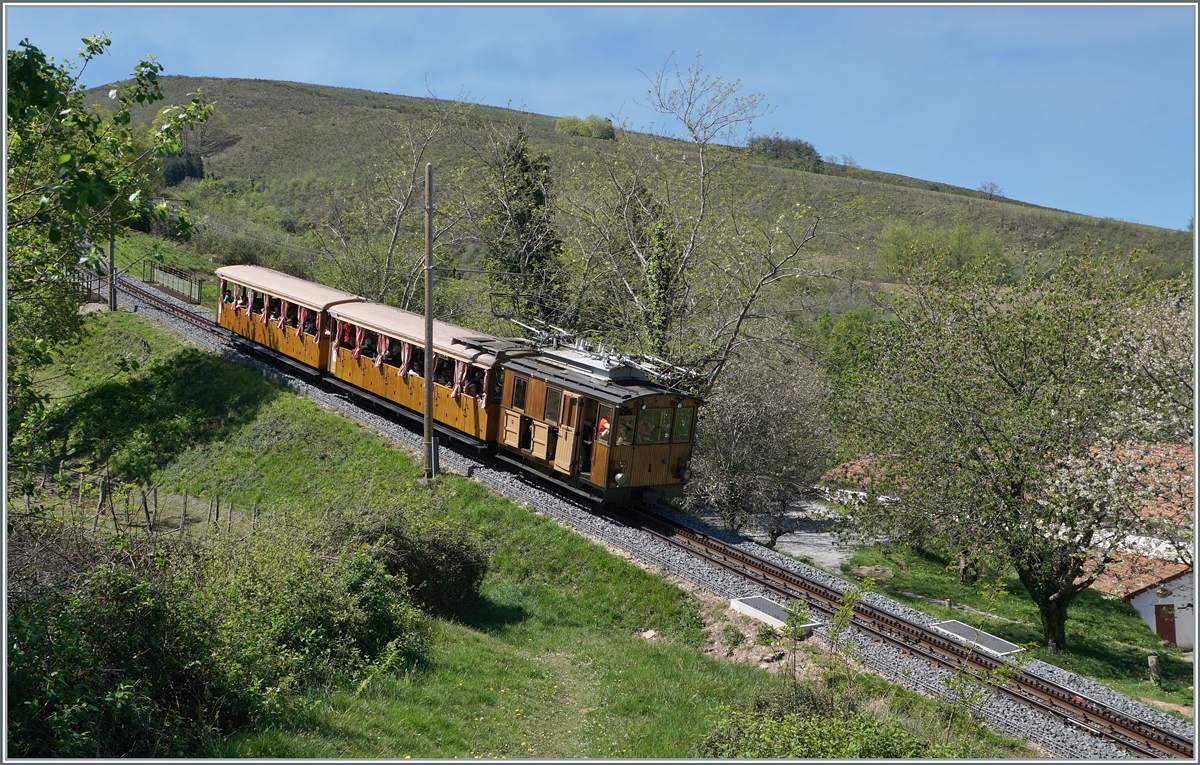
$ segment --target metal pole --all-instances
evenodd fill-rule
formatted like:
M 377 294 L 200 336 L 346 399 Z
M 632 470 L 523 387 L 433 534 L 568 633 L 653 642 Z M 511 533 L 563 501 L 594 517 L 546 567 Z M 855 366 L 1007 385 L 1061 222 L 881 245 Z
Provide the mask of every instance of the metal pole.
M 109 293 L 109 310 L 114 313 L 117 309 L 117 295 L 115 261 L 115 236 L 113 228 L 114 224 L 112 215 L 110 212 L 110 223 L 108 251 Z
M 427 481 L 432 479 L 436 473 L 434 452 L 436 447 L 434 439 L 433 418 L 433 312 L 432 251 L 433 227 L 433 166 L 427 162 L 425 184 L 425 331 L 424 388 L 424 477 Z

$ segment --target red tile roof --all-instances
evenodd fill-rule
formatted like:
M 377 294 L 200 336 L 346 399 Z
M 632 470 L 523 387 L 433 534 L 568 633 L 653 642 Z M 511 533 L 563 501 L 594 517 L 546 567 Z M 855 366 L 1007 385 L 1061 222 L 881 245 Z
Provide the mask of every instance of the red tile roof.
M 1177 577 L 1189 571 L 1191 566 L 1181 563 L 1151 559 L 1144 556 L 1118 553 L 1115 558 L 1092 586 L 1104 594 L 1128 600 L 1145 591 Z M 1093 562 L 1089 561 L 1085 565 L 1085 570 L 1089 569 Z

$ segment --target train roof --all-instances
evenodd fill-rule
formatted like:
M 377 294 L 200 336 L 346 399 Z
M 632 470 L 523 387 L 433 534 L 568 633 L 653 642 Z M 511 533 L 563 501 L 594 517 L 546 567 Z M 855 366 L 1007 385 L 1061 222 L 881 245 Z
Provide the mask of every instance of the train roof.
M 496 337 L 440 321 L 433 320 L 433 346 L 438 353 L 485 366 L 492 366 L 496 361 L 537 352 L 527 341 Z M 424 316 L 383 304 L 362 302 L 341 304 L 329 310 L 330 316 L 394 338 L 404 340 L 423 347 L 425 334 L 425 320 Z
M 672 395 L 699 401 L 695 396 L 654 382 L 646 377 L 645 373 L 614 358 L 592 355 L 572 349 L 543 349 L 541 355 L 519 358 L 505 361 L 504 368 L 552 383 L 608 403 L 619 405 L 635 399 L 651 396 Z
M 286 300 L 320 310 L 326 310 L 329 306 L 350 301 L 363 301 L 360 296 L 317 284 L 264 267 L 249 265 L 235 265 L 218 268 L 215 272 L 219 277 Z

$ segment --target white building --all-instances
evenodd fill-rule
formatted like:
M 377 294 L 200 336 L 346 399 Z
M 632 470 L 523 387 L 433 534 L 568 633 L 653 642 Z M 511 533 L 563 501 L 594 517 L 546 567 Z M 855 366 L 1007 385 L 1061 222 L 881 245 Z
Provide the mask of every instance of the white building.
M 1142 619 L 1161 640 L 1185 650 L 1192 650 L 1195 642 L 1196 614 L 1194 603 L 1194 571 L 1190 566 L 1180 563 L 1149 559 L 1139 556 L 1126 555 L 1119 557 L 1093 586 L 1111 597 L 1117 597 L 1133 606 Z

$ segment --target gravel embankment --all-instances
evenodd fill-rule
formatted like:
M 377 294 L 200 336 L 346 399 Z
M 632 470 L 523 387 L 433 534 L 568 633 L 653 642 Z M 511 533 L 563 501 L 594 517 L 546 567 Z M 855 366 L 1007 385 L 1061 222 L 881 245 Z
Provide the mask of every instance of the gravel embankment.
M 442 468 L 477 480 L 538 512 L 552 517 L 715 594 L 730 598 L 769 594 L 762 589 L 651 538 L 593 515 L 584 503 L 549 494 L 511 472 L 490 468 L 466 453 L 443 447 L 439 455 Z M 326 391 L 238 353 L 218 337 L 141 302 L 137 309 L 200 345 L 263 374 L 282 385 L 350 417 L 420 453 L 423 438 L 416 425 L 400 424 L 358 407 L 340 395 Z M 980 706 L 980 714 L 997 728 L 1040 745 L 1055 756 L 1076 759 L 1115 759 L 1129 756 L 1121 750 L 993 693 Z M 949 674 L 884 644 L 876 644 L 851 631 L 861 660 L 874 670 L 908 687 L 952 699 L 945 682 Z M 1191 737 L 1192 726 L 1086 679 L 1035 660 L 1027 669 L 1134 716 Z M 715 529 L 692 517 L 661 506 L 658 511 L 701 532 L 732 543 L 748 553 L 777 564 L 840 592 L 853 585 L 843 580 L 754 543 Z M 867 603 L 924 626 L 936 622 L 934 618 L 874 593 L 865 594 Z M 119 305 L 130 310 L 136 302 L 122 293 Z M 212 316 L 176 300 L 182 306 L 212 321 Z M 825 627 L 818 627 L 815 632 L 825 638 Z

